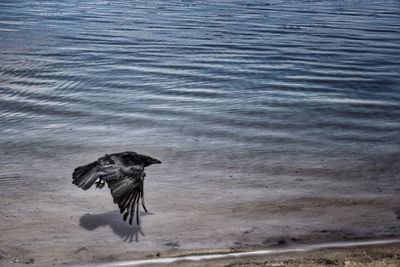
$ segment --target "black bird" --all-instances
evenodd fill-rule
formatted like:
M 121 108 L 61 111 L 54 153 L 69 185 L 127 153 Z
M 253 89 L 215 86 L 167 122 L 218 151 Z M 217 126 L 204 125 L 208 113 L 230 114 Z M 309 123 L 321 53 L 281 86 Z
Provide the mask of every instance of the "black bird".
M 144 202 L 144 196 L 143 187 L 145 175 L 144 168 L 153 164 L 160 164 L 161 161 L 151 157 L 133 152 L 125 152 L 108 154 L 87 165 L 81 166 L 75 169 L 72 176 L 73 183 L 84 190 L 88 189 L 94 184 L 101 189 L 107 183 L 115 204 L 117 202 L 120 209 L 120 213 L 126 213 L 122 216 L 125 222 L 129 215 L 129 224 L 131 224 L 136 210 L 136 216 L 137 224 L 140 225 L 139 216 L 139 202 L 142 201 L 143 209 L 147 212 Z

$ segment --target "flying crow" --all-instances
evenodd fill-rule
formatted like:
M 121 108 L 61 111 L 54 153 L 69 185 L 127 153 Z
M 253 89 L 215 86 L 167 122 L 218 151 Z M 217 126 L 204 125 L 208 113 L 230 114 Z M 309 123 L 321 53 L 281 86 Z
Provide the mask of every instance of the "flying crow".
M 129 216 L 129 224 L 131 224 L 136 210 L 136 216 L 137 224 L 140 225 L 139 216 L 139 202 L 142 201 L 143 209 L 147 212 L 144 202 L 143 186 L 145 175 L 144 168 L 152 164 L 159 164 L 161 161 L 145 155 L 127 151 L 113 154 L 108 154 L 89 164 L 76 168 L 73 173 L 73 183 L 84 190 L 88 189 L 94 184 L 101 189 L 107 183 L 115 204 L 117 202 L 121 213 L 125 213 L 123 216 L 124 222 Z

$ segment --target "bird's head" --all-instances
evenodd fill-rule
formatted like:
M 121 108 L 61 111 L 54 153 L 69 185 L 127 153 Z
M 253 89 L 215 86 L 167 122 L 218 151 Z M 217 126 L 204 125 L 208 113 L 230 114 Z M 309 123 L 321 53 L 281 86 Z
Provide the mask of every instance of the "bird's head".
M 161 164 L 161 161 L 160 161 L 156 159 L 145 155 L 141 155 L 141 157 L 145 164 L 143 165 L 146 167 L 153 164 Z

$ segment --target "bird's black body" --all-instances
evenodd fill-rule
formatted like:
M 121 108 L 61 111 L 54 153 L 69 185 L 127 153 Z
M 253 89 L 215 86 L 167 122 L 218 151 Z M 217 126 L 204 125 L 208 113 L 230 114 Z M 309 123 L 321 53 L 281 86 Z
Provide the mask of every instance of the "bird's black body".
M 144 168 L 152 164 L 162 163 L 160 161 L 151 157 L 133 152 L 127 152 L 108 154 L 89 164 L 76 168 L 73 173 L 73 183 L 84 190 L 89 189 L 94 183 L 97 188 L 102 188 L 107 183 L 112 195 L 115 204 L 117 202 L 121 213 L 125 213 L 123 217 L 124 221 L 129 217 L 129 222 L 131 225 L 136 210 L 137 225 L 139 222 L 139 202 L 142 201 L 143 208 L 147 212 L 144 202 L 143 186 L 145 175 Z

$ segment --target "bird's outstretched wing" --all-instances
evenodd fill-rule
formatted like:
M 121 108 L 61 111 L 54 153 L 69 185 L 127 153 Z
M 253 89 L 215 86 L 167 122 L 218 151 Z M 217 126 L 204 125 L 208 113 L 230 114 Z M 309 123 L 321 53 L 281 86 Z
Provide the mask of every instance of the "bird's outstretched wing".
M 136 212 L 137 224 L 140 224 L 139 217 L 139 204 L 141 199 L 142 205 L 145 211 L 147 211 L 144 205 L 143 192 L 143 187 L 145 174 L 143 171 L 137 170 L 137 171 L 128 176 L 118 180 L 113 179 L 107 182 L 111 192 L 114 202 L 118 204 L 121 213 L 125 213 L 123 216 L 124 222 L 129 216 L 129 224 L 131 224 Z
M 99 179 L 100 181 L 107 182 L 108 186 L 110 189 L 114 202 L 118 204 L 121 213 L 125 213 L 123 217 L 124 221 L 129 217 L 129 223 L 131 224 L 136 212 L 137 223 L 139 224 L 139 204 L 142 199 L 142 205 L 147 213 L 143 200 L 143 184 L 145 175 L 143 162 L 138 161 L 136 162 L 132 157 L 128 162 L 124 155 L 125 154 L 114 154 L 112 155 L 107 155 L 87 165 L 81 166 L 75 169 L 73 173 L 73 183 L 84 190 L 88 189 Z

